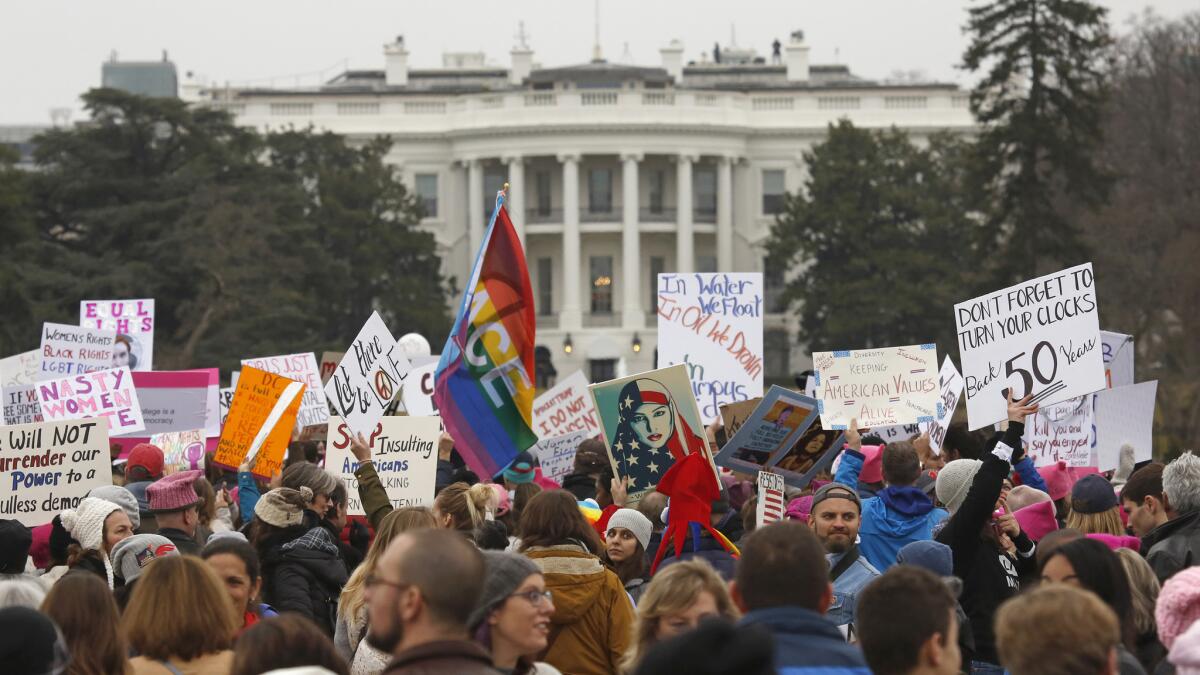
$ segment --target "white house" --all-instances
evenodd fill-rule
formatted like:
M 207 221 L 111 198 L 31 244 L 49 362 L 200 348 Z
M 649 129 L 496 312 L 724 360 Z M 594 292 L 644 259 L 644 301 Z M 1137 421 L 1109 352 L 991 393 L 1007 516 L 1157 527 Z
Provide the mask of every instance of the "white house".
M 678 40 L 661 49 L 661 66 L 646 67 L 595 60 L 578 65 L 539 68 L 524 43 L 512 48 L 509 67 L 487 66 L 482 54 L 447 54 L 440 69 L 411 69 L 402 37 L 385 46 L 382 70 L 349 70 L 316 88 L 204 88 L 184 83 L 184 97 L 232 112 L 239 123 L 262 129 L 312 125 L 360 140 L 384 134 L 395 140 L 391 158 L 425 204 L 428 216 L 421 225 L 436 235 L 446 274 L 463 284 L 482 237 L 496 191 L 510 182 L 509 210 L 524 242 L 538 312 L 539 386 L 581 368 L 594 382 L 652 367 L 656 349 L 655 280 L 658 272 L 763 271 L 767 280 L 765 352 L 767 380 L 789 381 L 791 374 L 809 366 L 807 349 L 794 341 L 794 322 L 780 313 L 776 297 L 784 271 L 764 269 L 764 243 L 784 193 L 800 188 L 806 173 L 802 152 L 825 137 L 828 125 L 843 116 L 862 128 L 900 127 L 919 139 L 941 130 L 968 131 L 974 127 L 965 92 L 950 84 L 883 83 L 860 79 L 842 65 L 811 65 L 802 33 L 798 32 L 770 58 L 757 58 L 747 50 L 728 50 L 721 62 L 686 63 Z

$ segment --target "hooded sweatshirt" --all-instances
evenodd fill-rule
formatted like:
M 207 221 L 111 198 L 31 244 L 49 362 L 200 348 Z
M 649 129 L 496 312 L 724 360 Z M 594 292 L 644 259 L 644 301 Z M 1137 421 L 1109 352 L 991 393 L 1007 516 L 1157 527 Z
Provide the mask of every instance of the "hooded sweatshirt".
M 896 563 L 896 556 L 902 547 L 912 542 L 932 539 L 934 528 L 948 517 L 947 511 L 935 507 L 931 499 L 921 490 L 912 486 L 889 486 L 873 497 L 862 501 L 859 550 L 880 573 Z M 846 485 L 856 485 L 865 460 L 863 453 L 849 448 L 843 455 L 835 480 Z
M 634 615 L 632 604 L 618 577 L 604 567 L 600 560 L 577 543 L 545 547 L 531 547 L 523 552 L 544 574 L 547 589 L 553 593 L 555 608 L 551 621 L 548 650 L 541 659 L 565 673 L 576 675 L 605 675 L 620 671 L 620 663 L 630 644 Z

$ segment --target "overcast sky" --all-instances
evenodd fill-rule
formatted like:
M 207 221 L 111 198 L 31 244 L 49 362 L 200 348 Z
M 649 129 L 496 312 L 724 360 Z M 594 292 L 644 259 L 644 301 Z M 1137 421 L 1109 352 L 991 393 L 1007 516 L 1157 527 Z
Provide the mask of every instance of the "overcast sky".
M 524 20 L 536 61 L 546 65 L 565 65 L 589 60 L 593 43 L 594 15 L 592 0 L 347 0 L 213 0 L 186 2 L 175 0 L 0 0 L 0 124 L 48 124 L 50 107 L 71 107 L 80 119 L 78 94 L 100 83 L 100 65 L 115 50 L 122 60 L 157 60 L 166 49 L 182 75 L 189 71 L 215 82 L 291 85 L 330 78 L 347 64 L 352 68 L 383 68 L 382 45 L 396 34 L 405 35 L 413 67 L 440 66 L 442 51 L 484 51 L 491 62 L 507 66 L 518 22 Z M 933 79 L 968 84 L 968 77 L 956 68 L 966 43 L 961 31 L 968 3 L 962 0 L 600 0 L 600 41 L 605 58 L 620 61 L 627 48 L 635 64 L 658 65 L 658 49 L 674 37 L 683 41 L 688 61 L 711 49 L 715 41 L 728 45 L 733 30 L 738 45 L 769 55 L 771 41 L 797 28 L 804 29 L 814 63 L 844 63 L 858 76 L 883 79 L 895 71 L 920 71 Z M 1128 19 L 1148 7 L 1170 19 L 1197 8 L 1196 0 L 1103 0 L 1117 33 L 1126 31 Z

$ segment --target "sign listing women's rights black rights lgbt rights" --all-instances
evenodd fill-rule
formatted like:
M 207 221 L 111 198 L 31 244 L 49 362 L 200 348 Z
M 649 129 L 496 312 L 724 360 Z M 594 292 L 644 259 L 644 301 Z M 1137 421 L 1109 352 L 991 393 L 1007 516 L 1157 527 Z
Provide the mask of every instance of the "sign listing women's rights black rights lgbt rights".
M 954 309 L 970 429 L 976 429 L 1002 420 L 1007 416 L 1005 389 L 1011 389 L 1014 399 L 1032 394 L 1033 401 L 1045 406 L 1103 389 L 1106 385 L 1093 270 L 1090 262 L 1009 287 L 956 305 Z

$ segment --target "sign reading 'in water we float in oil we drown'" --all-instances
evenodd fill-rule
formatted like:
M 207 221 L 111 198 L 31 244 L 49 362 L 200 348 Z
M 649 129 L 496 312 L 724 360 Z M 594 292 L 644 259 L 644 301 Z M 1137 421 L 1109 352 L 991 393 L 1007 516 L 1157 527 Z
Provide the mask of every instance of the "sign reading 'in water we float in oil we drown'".
M 1006 389 L 1017 399 L 1032 394 L 1033 402 L 1047 406 L 1106 388 L 1094 277 L 1091 262 L 1015 285 L 956 305 L 954 309 L 970 429 L 976 429 L 1005 419 L 1007 412 Z

